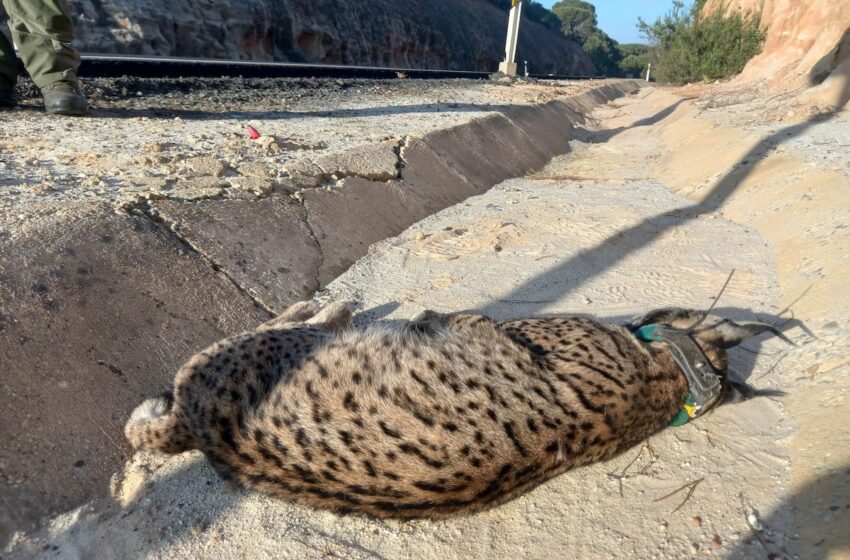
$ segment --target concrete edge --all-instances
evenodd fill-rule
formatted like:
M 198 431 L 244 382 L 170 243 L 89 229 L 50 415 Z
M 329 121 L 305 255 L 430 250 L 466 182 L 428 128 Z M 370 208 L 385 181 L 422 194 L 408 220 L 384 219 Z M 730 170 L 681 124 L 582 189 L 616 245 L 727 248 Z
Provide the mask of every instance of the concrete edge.
M 323 262 L 318 272 L 319 283 L 322 288 L 366 253 L 370 245 L 397 234 L 423 218 L 476 194 L 480 194 L 508 179 L 523 176 L 544 166 L 554 157 L 568 152 L 575 125 L 583 123 L 586 115 L 599 105 L 638 90 L 639 81 L 623 81 L 604 85 L 582 94 L 557 99 L 541 105 L 519 106 L 463 124 L 405 140 L 399 150 L 399 178 L 388 181 L 376 181 L 360 177 L 346 177 L 333 189 L 309 189 L 300 193 L 307 211 L 307 220 L 324 255 Z
M 545 165 L 555 156 L 568 152 L 575 125 L 583 123 L 586 115 L 597 106 L 639 89 L 639 81 L 623 81 L 606 84 L 576 96 L 565 96 L 540 105 L 516 106 L 469 122 L 416 137 L 403 138 L 395 148 L 395 173 L 389 173 L 388 146 L 363 145 L 330 158 L 337 162 L 347 162 L 348 168 L 336 168 L 331 180 L 325 165 L 315 165 L 314 174 L 299 174 L 299 188 L 292 197 L 273 195 L 258 201 L 223 199 L 186 202 L 165 200 L 151 202 L 147 211 L 237 284 L 260 307 L 272 314 L 310 293 L 308 288 L 321 289 L 367 252 L 370 245 L 397 234 L 423 218 L 511 178 L 522 176 Z M 260 255 L 249 248 L 260 235 L 270 247 Z M 292 239 L 291 232 L 309 230 L 310 244 Z M 305 213 L 272 208 L 294 203 L 303 205 Z M 303 256 L 294 261 L 288 253 L 295 242 Z M 246 228 L 237 222 L 251 212 L 253 217 Z M 380 158 L 379 173 L 365 170 Z

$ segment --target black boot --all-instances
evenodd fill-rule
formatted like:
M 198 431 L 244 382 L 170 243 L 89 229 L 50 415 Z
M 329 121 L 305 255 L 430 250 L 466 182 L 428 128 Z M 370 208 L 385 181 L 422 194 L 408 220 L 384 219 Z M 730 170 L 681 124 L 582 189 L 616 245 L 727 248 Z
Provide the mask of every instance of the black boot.
M 16 106 L 17 100 L 14 88 L 0 88 L 0 108 L 11 108 Z
M 87 114 L 88 110 L 86 99 L 76 82 L 64 81 L 59 81 L 48 85 L 41 89 L 44 102 L 45 111 L 49 114 L 55 114 L 73 116 L 82 116 Z

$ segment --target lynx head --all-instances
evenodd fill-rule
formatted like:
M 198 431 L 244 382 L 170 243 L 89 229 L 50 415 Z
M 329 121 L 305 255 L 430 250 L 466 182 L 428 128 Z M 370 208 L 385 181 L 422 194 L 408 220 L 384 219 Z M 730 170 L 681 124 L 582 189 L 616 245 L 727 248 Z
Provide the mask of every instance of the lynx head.
M 758 390 L 744 382 L 730 379 L 728 374 L 729 366 L 727 350 L 736 346 L 748 339 L 769 332 L 792 344 L 790 340 L 775 327 L 766 323 L 755 321 L 738 322 L 711 314 L 707 315 L 705 311 L 679 308 L 662 308 L 635 318 L 625 326 L 634 332 L 648 325 L 660 325 L 684 332 L 694 341 L 708 363 L 722 379 L 723 391 L 717 402 L 737 402 L 759 396 L 774 396 L 784 394 L 772 389 Z

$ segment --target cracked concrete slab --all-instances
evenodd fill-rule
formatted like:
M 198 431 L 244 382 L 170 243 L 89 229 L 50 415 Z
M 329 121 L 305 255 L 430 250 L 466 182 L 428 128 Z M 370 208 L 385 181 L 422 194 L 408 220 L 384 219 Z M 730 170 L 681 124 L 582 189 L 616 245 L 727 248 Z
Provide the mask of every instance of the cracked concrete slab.
M 522 175 L 531 168 L 541 167 L 549 159 L 536 148 L 530 138 L 521 132 L 509 119 L 502 115 L 496 115 L 473 121 L 466 125 L 433 133 L 426 140 L 429 146 L 460 175 L 464 177 L 481 191 L 508 178 Z
M 461 175 L 444 160 L 438 156 L 425 139 L 415 138 L 408 140 L 401 150 L 400 156 L 402 164 L 400 171 L 400 176 L 406 190 L 416 193 L 421 198 L 429 213 L 435 212 L 469 197 L 484 192 Z
M 273 197 L 252 201 L 224 200 L 204 201 L 190 204 L 170 201 L 157 201 L 150 205 L 173 231 L 221 270 L 263 308 L 272 311 L 279 311 L 290 304 L 307 298 L 320 288 L 318 277 L 322 261 L 321 250 L 306 222 L 306 212 L 304 207 L 287 198 Z
M 323 261 L 319 271 L 319 282 L 325 285 L 349 267 L 356 259 L 365 254 L 371 244 L 396 234 L 428 213 L 427 209 L 418 196 L 408 191 L 398 182 L 381 183 L 358 178 L 350 178 L 342 181 L 341 187 L 333 189 L 312 189 L 302 193 L 308 220 L 323 254 Z
M 370 180 L 379 181 L 388 181 L 398 177 L 398 168 L 397 142 L 379 142 L 372 144 L 367 144 L 341 153 L 328 155 L 317 159 L 316 163 L 322 170 L 324 175 L 330 178 L 339 179 L 347 177 L 359 177 Z
M 551 102 L 544 105 L 531 107 L 518 107 L 507 111 L 506 115 L 514 125 L 524 132 L 528 137 L 533 139 L 534 145 L 549 158 L 565 153 L 569 150 L 567 139 L 572 135 L 573 127 L 583 120 L 583 116 L 574 114 L 570 111 L 565 110 L 565 102 Z
M 107 493 L 109 476 L 126 460 L 128 450 L 122 436 L 122 424 L 141 398 L 169 387 L 177 367 L 200 347 L 262 321 L 266 316 L 200 257 L 188 250 L 160 225 L 145 218 L 115 214 L 107 205 L 85 205 L 67 209 L 75 218 L 71 224 L 64 215 L 42 221 L 16 236 L 0 237 L 0 252 L 3 256 L 0 274 L 0 400 L 0 472 L 4 482 L 0 487 L 0 540 L 5 540 L 13 529 L 34 528 L 39 518 Z

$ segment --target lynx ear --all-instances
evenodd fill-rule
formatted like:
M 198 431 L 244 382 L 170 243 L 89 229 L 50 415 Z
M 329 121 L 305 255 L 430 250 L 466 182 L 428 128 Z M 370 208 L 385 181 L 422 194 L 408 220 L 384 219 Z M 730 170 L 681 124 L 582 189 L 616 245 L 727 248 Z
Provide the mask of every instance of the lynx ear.
M 730 320 L 723 320 L 715 324 L 697 329 L 694 334 L 699 338 L 718 345 L 727 349 L 738 345 L 745 340 L 763 333 L 769 332 L 780 338 L 791 345 L 796 345 L 776 328 L 769 324 L 755 321 L 738 323 Z
M 682 323 L 681 327 L 684 328 L 690 323 L 695 322 L 699 317 L 699 312 L 694 310 L 670 307 L 652 310 L 645 314 L 636 317 L 629 321 L 625 326 L 633 331 L 638 329 L 643 326 L 651 324 L 664 324 L 672 326 L 675 323 Z

